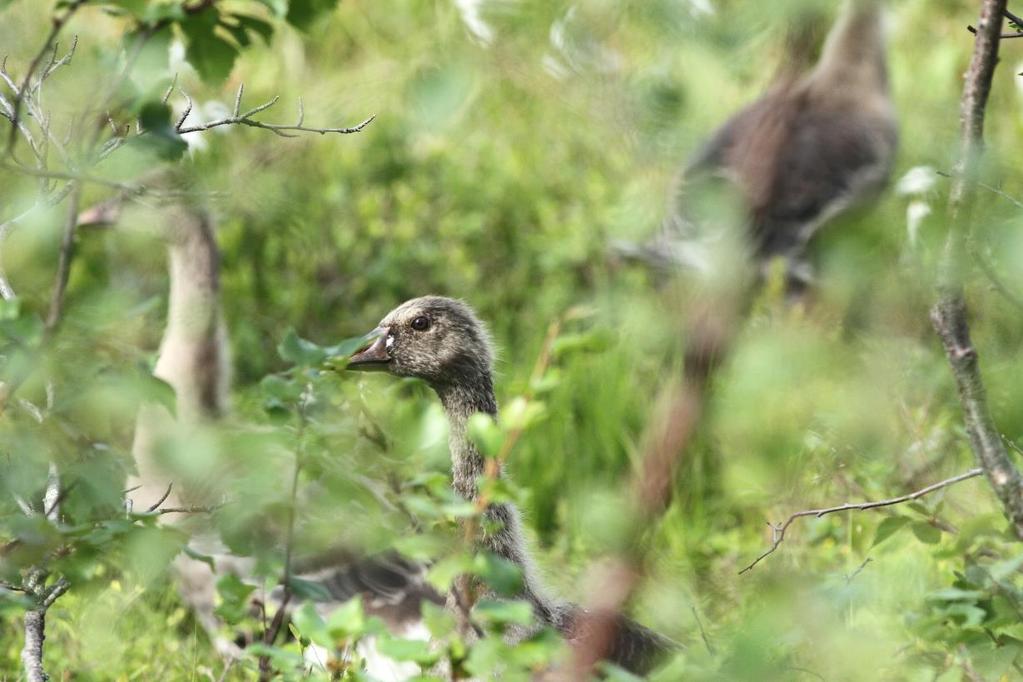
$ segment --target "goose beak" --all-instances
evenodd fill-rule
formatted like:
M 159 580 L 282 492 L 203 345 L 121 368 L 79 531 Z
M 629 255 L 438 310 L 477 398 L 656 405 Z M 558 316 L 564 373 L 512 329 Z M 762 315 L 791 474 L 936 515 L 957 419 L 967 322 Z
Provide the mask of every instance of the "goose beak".
M 369 334 L 372 340 L 369 344 L 352 355 L 349 359 L 347 369 L 362 371 L 385 371 L 391 359 L 389 354 L 387 341 L 389 332 L 388 327 L 379 327 Z

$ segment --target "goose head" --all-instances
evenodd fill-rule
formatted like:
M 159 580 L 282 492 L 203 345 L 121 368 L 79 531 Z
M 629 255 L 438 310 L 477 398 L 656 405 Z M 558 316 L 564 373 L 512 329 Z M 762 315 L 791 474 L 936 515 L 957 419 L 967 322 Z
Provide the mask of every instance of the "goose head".
M 472 309 L 464 301 L 438 296 L 425 296 L 407 301 L 388 313 L 370 335 L 372 341 L 349 358 L 348 369 L 365 371 L 385 371 L 396 376 L 421 378 L 435 388 L 468 383 L 489 379 L 493 361 L 493 351 L 489 333 Z

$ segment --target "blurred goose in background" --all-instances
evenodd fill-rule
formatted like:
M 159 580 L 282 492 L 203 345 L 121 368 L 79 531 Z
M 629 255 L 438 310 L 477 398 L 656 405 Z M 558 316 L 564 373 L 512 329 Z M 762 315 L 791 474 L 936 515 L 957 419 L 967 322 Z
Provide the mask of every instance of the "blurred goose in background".
M 762 274 L 773 259 L 783 259 L 789 289 L 799 290 L 812 280 L 812 269 L 806 259 L 806 246 L 821 227 L 839 215 L 876 197 L 889 178 L 897 148 L 897 121 L 889 90 L 881 0 L 848 0 L 827 37 L 819 61 L 806 73 L 785 65 L 767 92 L 724 123 L 682 171 L 659 235 L 646 245 L 619 244 L 619 253 L 662 267 L 709 268 L 706 253 L 699 242 L 700 230 L 686 206 L 705 189 L 707 180 L 725 180 L 742 204 L 750 247 Z M 790 42 L 790 64 L 804 63 L 808 53 L 806 35 L 801 29 Z
M 407 301 L 386 315 L 373 333 L 376 340 L 350 358 L 348 369 L 384 371 L 399 377 L 415 377 L 424 380 L 438 394 L 448 419 L 454 490 L 466 500 L 474 501 L 479 498 L 478 481 L 485 473 L 484 457 L 467 434 L 469 418 L 477 413 L 498 416 L 492 371 L 494 352 L 489 333 L 472 309 L 462 301 L 436 296 L 426 296 Z M 518 509 L 512 503 L 491 503 L 485 508 L 481 547 L 515 564 L 522 570 L 523 584 L 520 596 L 531 604 L 536 619 L 570 638 L 587 638 L 587 632 L 577 632 L 576 624 L 581 611 L 580 607 L 550 595 L 542 583 L 528 549 Z M 632 672 L 643 673 L 676 647 L 670 640 L 621 616 L 608 660 Z

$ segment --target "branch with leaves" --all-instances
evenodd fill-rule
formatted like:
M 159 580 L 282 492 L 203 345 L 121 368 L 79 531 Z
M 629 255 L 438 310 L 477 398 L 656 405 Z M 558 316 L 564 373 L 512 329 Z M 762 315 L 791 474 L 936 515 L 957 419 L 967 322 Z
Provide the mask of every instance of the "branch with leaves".
M 186 41 L 188 58 L 204 81 L 219 83 L 228 77 L 235 58 L 256 33 L 268 42 L 275 29 L 272 24 L 256 16 L 242 15 L 211 0 L 186 3 L 127 3 L 98 0 L 71 0 L 59 3 L 40 47 L 19 76 L 5 58 L 0 63 L 0 125 L 10 125 L 0 160 L 0 173 L 31 180 L 37 194 L 31 203 L 0 217 L 0 298 L 9 301 L 17 299 L 17 288 L 3 268 L 4 245 L 16 227 L 38 211 L 60 205 L 68 198 L 57 253 L 57 264 L 40 337 L 20 349 L 29 361 L 8 365 L 0 385 L 0 415 L 12 404 L 35 407 L 15 394 L 35 370 L 34 360 L 59 347 L 54 342 L 67 307 L 67 293 L 81 218 L 79 204 L 84 186 L 93 185 L 115 189 L 120 201 L 144 194 L 177 195 L 176 191 L 154 187 L 159 172 L 141 179 L 122 180 L 104 176 L 99 166 L 129 142 L 145 142 L 168 167 L 188 149 L 181 136 L 231 124 L 262 128 L 284 138 L 300 133 L 349 134 L 364 130 L 373 117 L 351 127 L 319 128 L 305 125 L 304 106 L 300 99 L 296 123 L 266 123 L 253 117 L 275 105 L 277 97 L 248 111 L 241 108 L 244 85 L 238 89 L 232 116 L 202 124 L 188 125 L 187 119 L 192 107 L 190 98 L 184 114 L 175 120 L 167 103 L 177 79 L 162 100 L 146 101 L 147 95 L 124 90 L 147 43 L 175 27 Z M 72 64 L 78 43 L 76 36 L 66 51 L 61 49 L 60 35 L 84 5 L 101 8 L 126 20 L 122 66 L 103 82 L 98 93 L 86 103 L 62 102 L 62 109 L 74 111 L 59 132 L 44 98 L 53 75 Z M 25 640 L 22 658 L 26 678 L 32 682 L 46 679 L 43 658 L 46 611 L 70 586 L 54 567 L 55 556 L 73 554 L 77 540 L 62 534 L 68 521 L 47 501 L 43 516 L 61 539 L 53 553 L 31 559 L 19 584 L 4 587 L 23 593 L 28 601 L 25 616 Z M 124 525 L 123 516 L 98 522 L 116 522 L 118 534 L 151 522 L 153 516 L 214 512 L 216 507 L 160 507 L 167 495 L 144 514 L 128 516 L 139 523 Z M 316 9 L 292 16 L 289 4 L 270 10 L 289 23 L 305 22 L 330 9 L 333 3 L 319 3 Z M 53 392 L 73 390 L 59 384 L 46 369 L 45 383 L 49 402 Z M 0 549 L 7 559 L 23 544 L 17 534 Z M 50 417 L 45 411 L 35 410 L 41 422 Z M 37 514 L 35 506 L 25 503 L 26 513 Z
M 984 473 L 981 468 L 975 468 L 966 472 L 933 484 L 911 493 L 883 500 L 854 503 L 846 503 L 841 505 L 817 509 L 804 510 L 791 514 L 785 522 L 777 525 L 769 524 L 772 530 L 773 539 L 771 546 L 748 565 L 739 571 L 740 575 L 751 570 L 764 559 L 776 551 L 784 540 L 788 529 L 798 518 L 811 517 L 820 518 L 830 514 L 848 511 L 860 511 L 881 508 L 909 502 L 957 483 L 977 477 Z

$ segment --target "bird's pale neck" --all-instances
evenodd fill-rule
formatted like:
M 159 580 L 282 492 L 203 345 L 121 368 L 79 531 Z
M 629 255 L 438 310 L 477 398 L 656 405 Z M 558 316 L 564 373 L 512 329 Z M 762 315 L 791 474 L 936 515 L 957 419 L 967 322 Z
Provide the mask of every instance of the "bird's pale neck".
M 205 216 L 183 211 L 175 219 L 174 233 L 170 236 L 168 249 L 170 285 L 167 324 L 154 374 L 175 387 L 180 415 L 185 418 L 220 416 L 226 410 L 229 367 L 226 335 L 219 303 L 219 255 L 212 231 Z
M 811 77 L 819 87 L 848 92 L 861 92 L 865 89 L 878 92 L 887 90 L 887 75 L 883 13 L 880 0 L 847 0 L 843 12 L 827 37 L 821 57 Z
M 440 398 L 449 421 L 449 444 L 453 467 L 453 487 L 464 499 L 473 500 L 478 496 L 477 481 L 484 472 L 484 458 L 470 438 L 467 431 L 469 418 L 475 413 L 483 413 L 496 416 L 497 410 L 496 398 L 494 394 L 491 375 L 481 371 L 477 376 L 452 384 L 433 385 Z
M 170 286 L 168 306 L 168 332 L 182 335 L 186 338 L 195 338 L 209 335 L 216 326 L 219 316 L 219 258 L 215 240 L 204 220 L 190 217 L 196 224 L 190 225 L 169 246 L 169 272 Z

